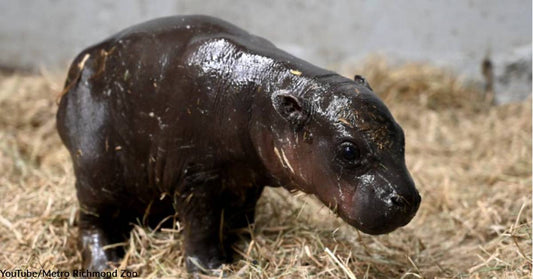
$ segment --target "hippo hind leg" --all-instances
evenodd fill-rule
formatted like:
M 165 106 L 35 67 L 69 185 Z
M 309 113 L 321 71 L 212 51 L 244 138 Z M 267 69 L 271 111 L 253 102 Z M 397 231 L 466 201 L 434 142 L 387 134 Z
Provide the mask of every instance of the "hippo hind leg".
M 79 237 L 78 241 L 82 254 L 82 267 L 91 271 L 99 271 L 109 268 L 108 262 L 118 261 L 122 248 L 104 249 L 106 245 L 122 241 L 124 235 L 128 233 L 129 220 L 118 205 L 125 200 L 122 194 L 124 190 L 122 173 L 117 154 L 108 146 L 113 146 L 112 137 L 113 131 L 108 113 L 109 109 L 106 101 L 102 99 L 98 89 L 87 78 L 92 70 L 93 61 L 89 58 L 79 79 L 61 99 L 57 115 L 57 127 L 60 137 L 70 153 L 76 178 L 76 190 L 80 207 L 79 230 Z M 78 79 L 74 77 L 77 70 L 68 77 L 74 81 Z M 122 208 L 128 207 L 122 204 Z M 74 65 L 73 69 L 78 69 Z
M 102 165 L 99 166 L 102 170 L 95 169 L 93 166 L 77 166 L 77 180 L 76 185 L 78 198 L 80 206 L 78 245 L 82 254 L 82 267 L 90 271 L 102 271 L 110 268 L 112 264 L 118 262 L 123 254 L 123 248 L 119 246 L 117 247 L 107 248 L 108 245 L 119 243 L 124 241 L 129 234 L 131 227 L 129 222 L 133 219 L 126 211 L 121 209 L 117 203 L 117 198 L 114 196 L 113 189 L 118 192 L 122 187 L 117 182 L 110 179 L 111 172 Z M 98 174 L 89 176 L 86 174 Z
M 82 269 L 92 271 L 101 271 L 111 269 L 120 259 L 124 253 L 122 247 L 114 247 L 106 248 L 106 246 L 122 242 L 125 240 L 125 236 L 129 230 L 127 223 L 114 221 L 110 218 L 103 218 L 82 212 L 80 216 L 78 243 L 82 256 Z

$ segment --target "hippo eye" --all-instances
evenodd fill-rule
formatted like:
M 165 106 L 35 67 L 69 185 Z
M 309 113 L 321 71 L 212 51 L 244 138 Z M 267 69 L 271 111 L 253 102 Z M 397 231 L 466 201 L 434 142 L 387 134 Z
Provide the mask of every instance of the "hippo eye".
M 357 146 L 351 142 L 346 141 L 346 142 L 341 143 L 339 153 L 340 151 L 340 157 L 345 161 L 352 164 L 359 159 L 360 155 L 360 152 Z

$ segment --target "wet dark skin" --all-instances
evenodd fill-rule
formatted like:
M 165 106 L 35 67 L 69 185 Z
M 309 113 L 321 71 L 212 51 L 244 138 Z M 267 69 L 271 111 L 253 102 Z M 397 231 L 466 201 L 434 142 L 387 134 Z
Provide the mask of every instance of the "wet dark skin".
M 374 93 L 363 77 L 349 79 L 301 60 L 277 48 L 271 43 L 219 19 L 203 16 L 176 16 L 153 20 L 127 29 L 102 42 L 83 51 L 71 65 L 57 116 L 57 127 L 62 140 L 70 152 L 74 166 L 77 194 L 80 206 L 79 239 L 84 268 L 94 271 L 104 270 L 120 259 L 123 248 L 103 249 L 106 245 L 125 241 L 134 222 L 155 226 L 166 217 L 176 215 L 184 226 L 186 264 L 189 272 L 205 272 L 231 260 L 229 232 L 253 224 L 255 206 L 264 186 L 280 186 L 314 195 L 355 228 L 370 234 L 383 234 L 407 224 L 415 215 L 421 199 L 405 166 L 403 132 L 385 106 Z

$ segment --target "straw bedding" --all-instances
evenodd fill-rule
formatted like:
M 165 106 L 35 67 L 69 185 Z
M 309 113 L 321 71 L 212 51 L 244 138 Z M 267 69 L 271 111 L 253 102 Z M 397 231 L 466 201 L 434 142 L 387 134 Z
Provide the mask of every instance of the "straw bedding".
M 256 222 L 251 239 L 244 238 L 233 247 L 238 255 L 234 264 L 224 267 L 230 278 L 531 278 L 531 100 L 502 106 L 491 105 L 490 95 L 474 90 L 448 71 L 414 63 L 390 68 L 383 59 L 375 59 L 360 70 L 389 107 L 406 133 L 406 161 L 423 199 L 418 215 L 409 225 L 383 237 L 365 235 L 345 224 L 314 199 L 301 193 L 291 194 L 282 189 L 267 189 L 258 205 Z M 0 79 L 0 269 L 47 270 L 71 270 L 80 268 L 81 259 L 76 247 L 76 216 L 78 208 L 70 159 L 55 130 L 56 99 L 62 88 L 62 76 L 44 73 L 37 75 L 3 73 Z M 171 277 L 187 277 L 184 267 L 181 227 L 177 223 L 175 228 L 155 231 L 135 225 L 128 243 L 123 243 L 126 255 L 119 268 L 137 272 L 139 276 L 150 278 Z

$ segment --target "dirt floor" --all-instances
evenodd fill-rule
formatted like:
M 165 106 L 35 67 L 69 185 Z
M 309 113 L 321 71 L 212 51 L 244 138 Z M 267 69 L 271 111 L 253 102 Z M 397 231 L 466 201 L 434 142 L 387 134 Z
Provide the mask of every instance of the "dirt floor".
M 234 264 L 225 267 L 229 278 L 531 278 L 532 259 L 531 140 L 531 101 L 500 106 L 490 105 L 490 97 L 471 89 L 446 71 L 423 65 L 388 66 L 383 60 L 375 60 L 359 72 L 364 74 L 389 107 L 406 133 L 406 161 L 423 199 L 419 212 L 410 225 L 383 236 L 366 235 L 345 224 L 312 198 L 300 193 L 290 194 L 282 189 L 268 189 L 260 200 L 252 240 L 242 240 L 234 247 L 239 256 Z M 62 77 L 44 73 L 39 75 L 15 74 L 0 74 L 0 270 L 56 270 L 71 271 L 80 267 L 81 258 L 75 246 L 77 205 L 72 169 L 68 153 L 61 144 L 55 130 L 56 101 L 62 88 Z M 181 246 L 182 239 L 181 228 L 178 223 L 175 228 L 155 232 L 136 225 L 128 242 L 123 244 L 127 253 L 120 266 L 147 278 L 187 278 Z

